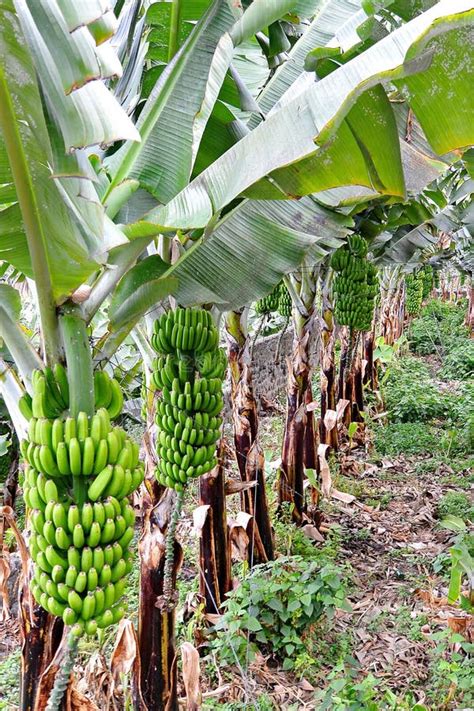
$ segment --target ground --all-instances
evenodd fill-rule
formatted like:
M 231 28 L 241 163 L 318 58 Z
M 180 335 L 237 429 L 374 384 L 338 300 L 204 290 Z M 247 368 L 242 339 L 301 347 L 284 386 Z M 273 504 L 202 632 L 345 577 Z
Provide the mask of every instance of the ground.
M 333 618 L 311 624 L 290 647 L 288 665 L 270 644 L 248 645 L 238 665 L 229 653 L 229 636 L 206 647 L 209 634 L 202 617 L 184 620 L 181 612 L 178 630 L 180 642 L 200 640 L 203 709 L 230 711 L 253 709 L 258 711 L 285 710 L 379 711 L 384 709 L 445 711 L 474 708 L 472 652 L 474 637 L 473 616 L 456 605 L 447 604 L 451 561 L 449 551 L 458 533 L 441 526 L 441 520 L 452 516 L 473 522 L 474 459 L 469 452 L 468 420 L 473 408 L 469 380 L 457 381 L 441 378 L 445 353 L 438 348 L 431 354 L 408 353 L 405 343 L 397 367 L 383 368 L 386 401 L 393 404 L 389 414 L 368 423 L 364 439 L 357 435 L 330 463 L 335 490 L 346 494 L 322 502 L 324 513 L 324 541 L 312 541 L 299 530 L 274 518 L 278 554 L 302 557 L 305 566 L 334 565 L 347 589 L 348 608 L 337 610 Z M 6 621 L 0 629 L 0 710 L 16 709 L 19 656 L 17 627 Z M 197 590 L 196 539 L 192 530 L 192 497 L 178 531 L 185 548 L 185 562 L 180 578 L 180 600 L 189 609 L 195 607 Z M 106 663 L 114 641 L 112 632 L 105 637 L 102 652 L 91 642 L 83 644 L 77 674 L 89 688 L 107 675 Z M 268 492 L 271 505 L 275 507 L 275 461 L 279 459 L 283 414 L 261 419 L 261 438 L 267 460 Z M 129 595 L 129 615 L 136 622 L 138 576 L 135 570 Z M 235 561 L 235 573 L 248 574 L 242 562 Z M 239 508 L 237 495 L 229 498 L 231 511 Z M 374 415 L 376 398 L 367 397 Z

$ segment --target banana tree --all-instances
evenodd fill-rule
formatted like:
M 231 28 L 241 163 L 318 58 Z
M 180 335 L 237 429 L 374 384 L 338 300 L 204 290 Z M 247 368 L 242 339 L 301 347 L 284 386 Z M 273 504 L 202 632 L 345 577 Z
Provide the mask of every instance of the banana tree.
M 102 81 L 121 72 L 106 40 L 114 26 L 112 12 L 103 17 L 100 2 L 78 8 L 71 3 L 4 2 L 0 35 L 0 203 L 0 256 L 34 279 L 41 325 L 42 355 L 46 364 L 60 363 L 72 342 L 60 324 L 68 319 L 70 307 L 86 353 L 85 327 L 110 294 L 109 329 L 95 361 L 99 363 L 112 355 L 146 310 L 171 293 L 182 305 L 213 302 L 224 308 L 237 308 L 269 291 L 282 275 L 296 267 L 314 244 L 339 231 L 338 220 L 318 207 L 300 225 L 300 206 L 279 199 L 355 183 L 388 195 L 403 195 L 403 173 L 397 132 L 380 81 L 388 77 L 405 91 L 434 148 L 442 154 L 471 143 L 468 100 L 460 89 L 469 67 L 455 45 L 473 17 L 468 2 L 440 3 L 324 79 L 282 102 L 269 116 L 190 181 L 208 123 L 237 46 L 288 12 L 304 5 L 308 14 L 323 12 L 322 3 L 266 2 L 255 0 L 243 14 L 225 1 L 212 3 L 164 70 L 140 113 L 136 128 Z M 171 266 L 157 257 L 128 273 L 147 245 L 159 234 L 198 228 L 206 230 L 192 245 L 185 238 L 181 256 Z M 125 143 L 102 164 L 96 157 L 89 160 L 83 146 L 109 145 L 119 140 Z M 84 282 L 92 286 L 80 308 L 68 303 Z M 90 397 L 92 367 L 90 362 L 76 382 L 90 383 L 77 398 Z M 367 109 L 382 120 L 367 137 L 364 125 Z M 420 102 L 427 86 L 439 86 L 442 98 L 434 91 L 426 103 Z M 434 120 L 450 111 L 449 128 Z M 18 362 L 24 382 L 28 388 L 28 367 Z M 15 349 L 14 338 L 2 330 L 7 347 Z M 235 197 L 240 199 L 231 212 L 221 213 Z M 245 224 L 249 228 L 247 238 L 235 243 Z M 255 159 L 238 172 L 234 165 L 244 166 L 249 154 Z M 247 290 L 241 276 L 254 277 Z M 450 67 L 440 66 L 444 56 L 450 56 Z M 174 38 L 178 27 L 176 16 L 171 25 Z

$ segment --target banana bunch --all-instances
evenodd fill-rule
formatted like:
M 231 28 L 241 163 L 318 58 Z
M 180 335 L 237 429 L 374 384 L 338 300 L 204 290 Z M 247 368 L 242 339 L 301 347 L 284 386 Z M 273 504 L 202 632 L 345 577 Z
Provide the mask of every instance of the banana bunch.
M 205 310 L 196 310 L 179 308 L 175 311 L 167 312 L 155 321 L 152 342 L 153 348 L 159 353 L 167 354 L 182 353 L 202 353 L 214 351 L 218 347 L 219 335 L 217 330 L 214 326 L 211 314 Z
M 333 285 L 333 290 L 335 305 L 335 319 L 341 325 L 347 325 L 355 330 L 362 331 L 370 330 L 372 321 L 375 301 L 379 289 L 377 269 L 367 259 L 367 253 L 368 249 L 366 240 L 358 235 L 350 235 L 346 244 L 334 251 L 331 260 L 331 267 L 336 273 Z
M 291 316 L 292 306 L 292 300 L 289 292 L 285 284 L 282 281 L 279 286 L 279 290 L 278 311 L 281 316 L 288 318 Z
M 33 417 L 53 419 L 58 418 L 63 412 L 69 408 L 69 387 L 66 370 L 62 364 L 56 364 L 53 368 L 47 367 L 43 371 L 35 370 L 32 375 L 33 397 L 26 393 L 20 398 L 19 407 L 25 419 L 29 420 Z M 104 371 L 95 371 L 94 379 L 95 405 L 97 409 L 106 408 L 111 419 L 116 418 L 122 410 L 123 404 L 123 395 L 121 387 L 116 379 L 111 377 Z
M 258 315 L 267 315 L 271 313 L 276 311 L 278 308 L 280 293 L 280 284 L 278 284 L 268 295 L 258 300 L 255 304 L 255 310 Z
M 157 477 L 162 485 L 182 491 L 189 480 L 200 476 L 213 468 L 216 464 L 215 449 L 222 421 L 220 414 L 223 406 L 222 383 L 227 363 L 225 353 L 218 346 L 218 332 L 209 314 L 203 310 L 179 309 L 160 318 L 155 324 L 153 344 L 161 355 L 154 360 L 153 371 L 154 384 L 161 396 L 156 410 L 158 464 Z M 189 344 L 196 343 L 200 346 L 203 335 L 197 340 L 195 324 L 206 324 L 207 331 L 205 348 L 190 348 Z M 170 351 L 168 346 L 173 340 L 181 345 Z M 172 336 L 166 337 L 166 328 Z
M 424 300 L 429 296 L 433 287 L 433 269 L 431 265 L 427 264 L 428 265 L 424 265 L 420 272 L 422 280 L 423 285 L 423 289 L 422 298 Z
M 407 314 L 412 315 L 418 315 L 421 309 L 423 297 L 423 278 L 420 272 L 417 273 L 409 274 L 405 276 L 405 306 Z
M 31 585 L 34 598 L 50 613 L 63 618 L 66 625 L 71 625 L 74 635 L 91 634 L 118 621 L 125 613 L 120 601 L 125 588 L 126 578 L 132 567 L 132 555 L 129 549 L 134 533 L 134 511 L 127 498 L 143 481 L 143 466 L 139 461 L 139 446 L 128 438 L 123 428 L 111 426 L 109 411 L 102 406 L 90 419 L 83 411 L 77 417 L 57 418 L 31 417 L 28 428 L 28 439 L 21 442 L 21 452 L 26 461 L 24 489 L 25 504 L 31 513 L 32 532 L 30 540 L 30 550 L 34 563 L 34 574 Z M 78 483 L 82 493 L 78 502 Z
M 30 541 L 30 551 L 35 565 L 31 588 L 36 601 L 50 613 L 63 618 L 65 624 L 73 626 L 73 633 L 79 636 L 85 632 L 92 635 L 100 628 L 104 628 L 120 620 L 124 613 L 120 600 L 126 586 L 126 578 L 132 567 L 132 555 L 129 546 L 134 534 L 135 513 L 122 491 L 116 496 L 111 495 L 100 501 L 91 499 L 80 506 L 76 505 L 66 486 L 46 477 L 28 465 L 25 472 L 25 500 L 33 506 L 31 514 L 32 530 Z

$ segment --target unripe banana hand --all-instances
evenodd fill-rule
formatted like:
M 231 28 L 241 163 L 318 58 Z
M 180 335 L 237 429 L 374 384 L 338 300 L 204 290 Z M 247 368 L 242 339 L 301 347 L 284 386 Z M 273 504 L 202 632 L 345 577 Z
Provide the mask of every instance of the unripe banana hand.
M 345 325 L 357 331 L 365 331 L 370 330 L 372 322 L 375 303 L 378 292 L 378 280 L 377 271 L 373 264 L 367 261 L 367 253 L 368 249 L 366 240 L 358 235 L 352 235 L 347 239 L 347 244 L 337 249 L 333 254 L 331 260 L 331 267 L 336 273 L 333 284 L 334 310 L 335 318 L 338 324 Z
M 99 375 L 96 395 L 103 404 L 91 418 L 81 412 L 76 418 L 68 417 L 65 408 L 67 392 L 64 381 L 57 381 L 57 390 L 64 398 L 61 404 L 59 394 L 56 410 L 49 401 L 47 410 L 34 405 L 37 394 L 47 394 L 54 377 L 59 378 L 61 371 L 56 368 L 48 375 L 36 374 L 31 411 L 37 415 L 29 419 L 28 439 L 21 443 L 21 452 L 26 461 L 24 489 L 25 504 L 30 511 L 31 531 L 29 545 L 35 572 L 30 586 L 35 599 L 50 613 L 61 617 L 66 625 L 71 625 L 74 635 L 91 634 L 119 621 L 125 612 L 121 599 L 125 586 L 126 577 L 133 567 L 130 545 L 134 535 L 135 512 L 128 498 L 140 485 L 144 475 L 143 466 L 139 460 L 139 445 L 129 439 L 123 429 L 112 426 L 110 421 L 121 409 L 123 398 L 110 378 Z M 80 478 L 85 484 L 86 500 L 79 505 L 74 498 L 74 477 Z M 54 417 L 46 416 L 54 410 Z
M 198 477 L 209 471 L 216 465 L 215 448 L 220 435 L 221 420 L 220 413 L 223 406 L 222 383 L 226 367 L 225 353 L 218 347 L 219 335 L 209 312 L 202 309 L 179 309 L 162 315 L 155 323 L 151 344 L 160 355 L 154 361 L 153 382 L 160 394 L 155 419 L 158 427 L 157 438 L 157 450 L 159 457 L 156 475 L 161 484 L 182 492 L 190 479 Z

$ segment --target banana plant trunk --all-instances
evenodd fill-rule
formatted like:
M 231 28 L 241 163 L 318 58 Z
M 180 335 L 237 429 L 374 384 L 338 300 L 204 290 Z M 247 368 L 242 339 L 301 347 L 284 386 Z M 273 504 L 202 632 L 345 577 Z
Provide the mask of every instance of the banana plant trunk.
M 176 628 L 175 609 L 164 611 L 157 606 L 157 601 L 163 594 L 166 531 L 174 509 L 176 494 L 171 490 L 165 490 L 158 502 L 148 491 L 143 502 L 143 531 L 139 543 L 140 571 L 139 620 L 138 634 L 141 664 L 141 690 L 147 711 L 178 711 L 176 647 Z M 175 585 L 177 575 L 181 566 L 183 556 L 181 547 L 176 540 L 174 546 L 173 575 Z
M 22 656 L 21 663 L 20 711 L 31 711 L 37 708 L 41 711 L 46 707 L 45 703 L 38 707 L 38 693 L 42 676 L 52 661 L 61 642 L 64 626 L 62 620 L 49 614 L 40 606 L 36 603 L 29 589 L 29 583 L 25 579 L 20 595 L 20 629 Z
M 253 517 L 255 535 L 259 540 L 259 545 L 249 547 L 250 565 L 274 559 L 274 543 L 265 485 L 264 462 L 263 453 L 258 442 L 258 413 L 253 386 L 250 350 L 250 341 L 246 325 L 246 312 L 242 310 L 227 313 L 226 328 L 228 344 L 228 355 L 231 383 L 232 416 L 234 431 L 234 443 L 237 462 L 242 482 L 250 484 L 256 482 L 254 486 L 243 489 L 241 496 L 242 509 Z
M 472 338 L 474 338 L 474 286 L 471 282 L 471 284 L 468 288 L 468 306 L 466 316 L 465 323 L 469 330 L 470 336 Z
M 362 365 L 359 353 L 360 333 L 354 331 L 350 329 L 347 334 L 341 336 L 342 347 L 338 383 L 338 399 L 348 400 L 349 404 L 345 409 L 343 418 L 343 422 L 346 427 L 352 422 L 362 422 L 363 418 L 360 414 L 364 407 L 363 400 Z
M 380 332 L 384 339 L 384 342 L 388 345 L 392 345 L 403 333 L 405 317 L 404 310 L 404 289 L 403 282 L 399 268 L 384 271 L 382 283 L 382 294 L 380 310 Z
M 328 428 L 325 421 L 328 410 L 335 411 L 337 402 L 336 397 L 336 386 L 335 343 L 335 332 L 333 308 L 330 299 L 329 284 L 326 278 L 322 292 L 322 305 L 320 347 L 320 412 L 319 431 L 320 443 L 329 445 L 336 452 L 338 448 L 338 437 L 337 426 Z
M 200 543 L 200 593 L 205 602 L 205 613 L 218 614 L 221 605 L 232 586 L 231 575 L 231 559 L 230 544 L 228 532 L 224 468 L 224 440 L 220 441 L 217 466 L 210 472 L 199 478 L 200 506 L 208 506 L 201 532 Z
M 292 356 L 288 361 L 287 400 L 287 409 L 282 450 L 282 458 L 278 482 L 278 496 L 279 510 L 286 504 L 290 505 L 294 522 L 301 525 L 305 508 L 304 483 L 306 468 L 316 469 L 316 437 L 313 412 L 307 410 L 307 405 L 312 401 L 310 356 L 315 320 L 314 304 L 316 291 L 317 275 L 311 270 L 303 269 L 286 281 L 293 301 L 293 315 L 294 335 Z
M 371 330 L 364 335 L 364 356 L 366 364 L 364 374 L 363 383 L 369 387 L 372 391 L 376 390 L 378 385 L 377 380 L 377 373 L 374 358 L 375 332 L 375 318 Z

